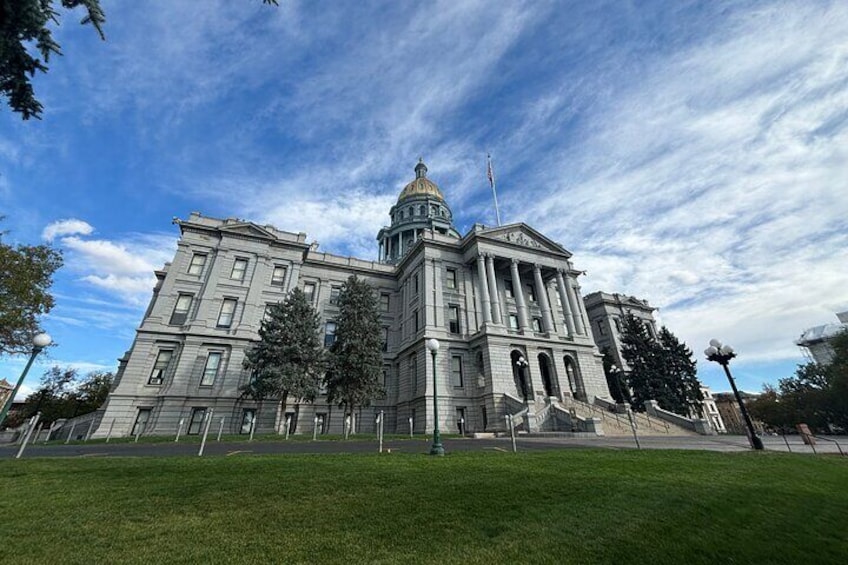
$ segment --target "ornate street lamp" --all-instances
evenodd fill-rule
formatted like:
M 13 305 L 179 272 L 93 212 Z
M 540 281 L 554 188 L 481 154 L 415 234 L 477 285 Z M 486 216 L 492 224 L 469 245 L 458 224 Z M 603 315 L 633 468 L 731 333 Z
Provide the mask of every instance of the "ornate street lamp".
M 708 360 L 719 363 L 723 367 L 731 386 L 746 425 L 748 429 L 749 437 L 752 448 L 756 450 L 763 450 L 764 448 L 762 441 L 756 434 L 751 420 L 730 372 L 728 364 L 730 360 L 736 356 L 734 349 L 728 344 L 723 344 L 715 338 L 710 340 L 710 345 L 704 352 Z
M 30 358 L 23 371 L 15 387 L 0 413 L 0 429 L 2 429 L 3 423 L 14 401 L 16 395 L 37 355 L 46 347 L 50 345 L 52 341 L 51 337 L 45 333 L 39 333 L 33 339 L 33 348 Z
M 434 424 L 433 443 L 430 451 L 430 455 L 444 456 L 445 452 L 444 447 L 442 446 L 439 429 L 439 417 L 437 393 L 437 382 L 436 359 L 440 344 L 437 339 L 433 338 L 426 341 L 426 347 L 430 352 L 432 356 L 433 368 L 433 395 L 434 417 Z
M 526 372 L 529 365 L 527 361 L 523 356 L 519 356 L 515 363 L 518 368 L 519 376 L 520 383 L 522 388 L 522 393 L 525 403 L 530 399 L 528 399 L 527 382 L 527 374 Z

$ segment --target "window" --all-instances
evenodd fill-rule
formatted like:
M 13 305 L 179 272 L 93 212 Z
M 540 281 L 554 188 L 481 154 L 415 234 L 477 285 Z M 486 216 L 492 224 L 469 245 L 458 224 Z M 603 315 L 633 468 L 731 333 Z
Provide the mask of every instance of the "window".
M 425 214 L 425 206 L 421 205 L 420 207 L 419 205 L 419 215 L 424 216 Z
M 419 278 L 417 272 L 414 276 L 414 292 L 417 294 L 419 291 Z
M 222 352 L 210 352 L 207 357 L 202 377 L 200 382 L 200 386 L 211 386 L 214 382 L 219 369 L 222 356 Z
M 613 318 L 614 323 L 616 332 L 620 334 L 622 330 L 620 322 L 621 321 L 617 318 Z
M 446 284 L 447 288 L 452 289 L 457 289 L 457 270 L 448 268 L 446 271 Z
M 332 321 L 328 321 L 325 325 L 325 336 L 324 343 L 325 347 L 330 347 L 334 344 L 336 336 L 336 323 Z
M 186 322 L 192 302 L 193 296 L 189 294 L 179 294 L 169 322 L 170 325 L 182 325 Z
M 255 409 L 249 408 L 245 408 L 243 411 L 243 415 L 239 434 L 249 434 L 255 422 Z
M 151 408 L 140 408 L 138 411 L 137 417 L 131 432 L 131 436 L 142 435 L 146 430 L 150 415 L 151 415 Z
M 399 219 L 402 220 L 404 219 L 404 213 L 402 209 L 399 213 Z
M 607 334 L 605 326 L 603 320 L 597 320 L 597 325 L 599 333 L 600 336 L 604 336 Z
M 409 358 L 410 378 L 411 388 L 413 395 L 417 393 L 418 387 L 417 362 L 417 357 L 414 355 Z
M 166 372 L 173 356 L 173 350 L 159 350 L 153 369 L 149 378 L 148 384 L 157 385 L 162 384 Z
M 386 293 L 381 293 L 380 298 L 380 307 L 382 312 L 389 312 L 390 308 L 390 294 Z
M 262 322 L 267 322 L 271 317 L 271 312 L 274 305 L 274 303 L 267 303 L 265 306 L 262 319 Z
M 542 329 L 541 318 L 535 317 L 532 320 L 532 327 L 534 332 L 542 332 Z
M 381 380 L 380 385 L 384 387 L 385 387 L 387 382 L 388 382 L 388 378 L 390 369 L 390 366 L 387 365 L 383 367 Z
M 223 300 L 223 301 L 217 324 L 218 328 L 227 328 L 231 327 L 237 302 L 237 300 L 235 299 L 228 298 Z
M 531 302 L 536 302 L 536 295 L 535 288 L 532 284 L 528 284 L 527 286 L 526 284 L 528 300 Z
M 459 334 L 460 332 L 459 310 L 459 306 L 453 305 L 449 305 L 449 332 L 453 334 Z
M 509 328 L 514 330 L 518 330 L 519 328 L 519 324 L 517 315 L 513 313 L 509 313 Z
M 205 419 L 207 408 L 203 407 L 193 408 L 188 429 L 186 434 L 192 435 L 196 435 L 200 433 Z
M 243 281 L 248 264 L 248 260 L 244 258 L 235 258 L 232 269 L 230 278 L 234 280 Z
M 457 355 L 451 356 L 451 373 L 452 383 L 453 387 L 458 388 L 463 387 L 463 378 L 462 361 L 462 357 Z
M 419 331 L 419 310 L 415 309 L 413 313 L 414 321 L 414 331 L 417 332 Z
M 276 265 L 275 264 L 271 280 L 271 285 L 280 287 L 284 286 L 285 279 L 286 273 L 286 266 Z
M 331 289 L 330 298 L 329 302 L 334 305 L 338 304 L 341 291 L 341 286 L 332 286 Z
M 389 327 L 383 327 L 382 330 L 383 330 L 382 335 L 382 351 L 385 352 L 388 350 Z
M 192 257 L 188 269 L 188 274 L 195 275 L 201 275 L 207 260 L 207 254 L 195 253 Z
M 504 290 L 506 298 L 514 298 L 514 293 L 513 284 L 511 279 L 504 279 Z
M 315 283 L 305 283 L 303 290 L 307 300 L 310 304 L 314 303 L 314 300 L 316 287 Z

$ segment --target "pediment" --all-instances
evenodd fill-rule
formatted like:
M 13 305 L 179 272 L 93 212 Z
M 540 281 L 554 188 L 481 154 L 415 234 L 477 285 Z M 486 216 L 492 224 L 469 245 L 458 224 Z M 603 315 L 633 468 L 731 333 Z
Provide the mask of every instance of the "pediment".
M 247 222 L 239 223 L 224 225 L 219 228 L 221 232 L 248 237 L 276 240 L 278 238 L 267 230 L 255 224 Z
M 571 254 L 559 244 L 553 241 L 525 224 L 522 223 L 494 228 L 487 228 L 478 233 L 478 235 L 497 240 L 500 240 L 511 244 L 537 250 L 569 255 Z

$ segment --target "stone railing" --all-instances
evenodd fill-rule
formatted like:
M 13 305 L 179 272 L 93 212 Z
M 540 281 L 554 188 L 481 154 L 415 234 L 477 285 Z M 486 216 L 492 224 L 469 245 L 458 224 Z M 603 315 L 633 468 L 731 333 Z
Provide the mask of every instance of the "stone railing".
M 714 435 L 716 433 L 710 425 L 708 421 L 700 419 L 691 419 L 663 409 L 659 405 L 657 401 L 653 400 L 649 400 L 644 403 L 647 415 L 663 420 L 678 426 L 695 432 L 702 435 Z

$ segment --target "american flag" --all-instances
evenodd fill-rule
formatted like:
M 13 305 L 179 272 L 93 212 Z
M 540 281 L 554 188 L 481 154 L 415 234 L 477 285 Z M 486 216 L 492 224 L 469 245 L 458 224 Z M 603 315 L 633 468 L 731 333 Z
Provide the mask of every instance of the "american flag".
M 487 155 L 487 177 L 490 184 L 490 186 L 494 187 L 494 175 L 490 155 Z

